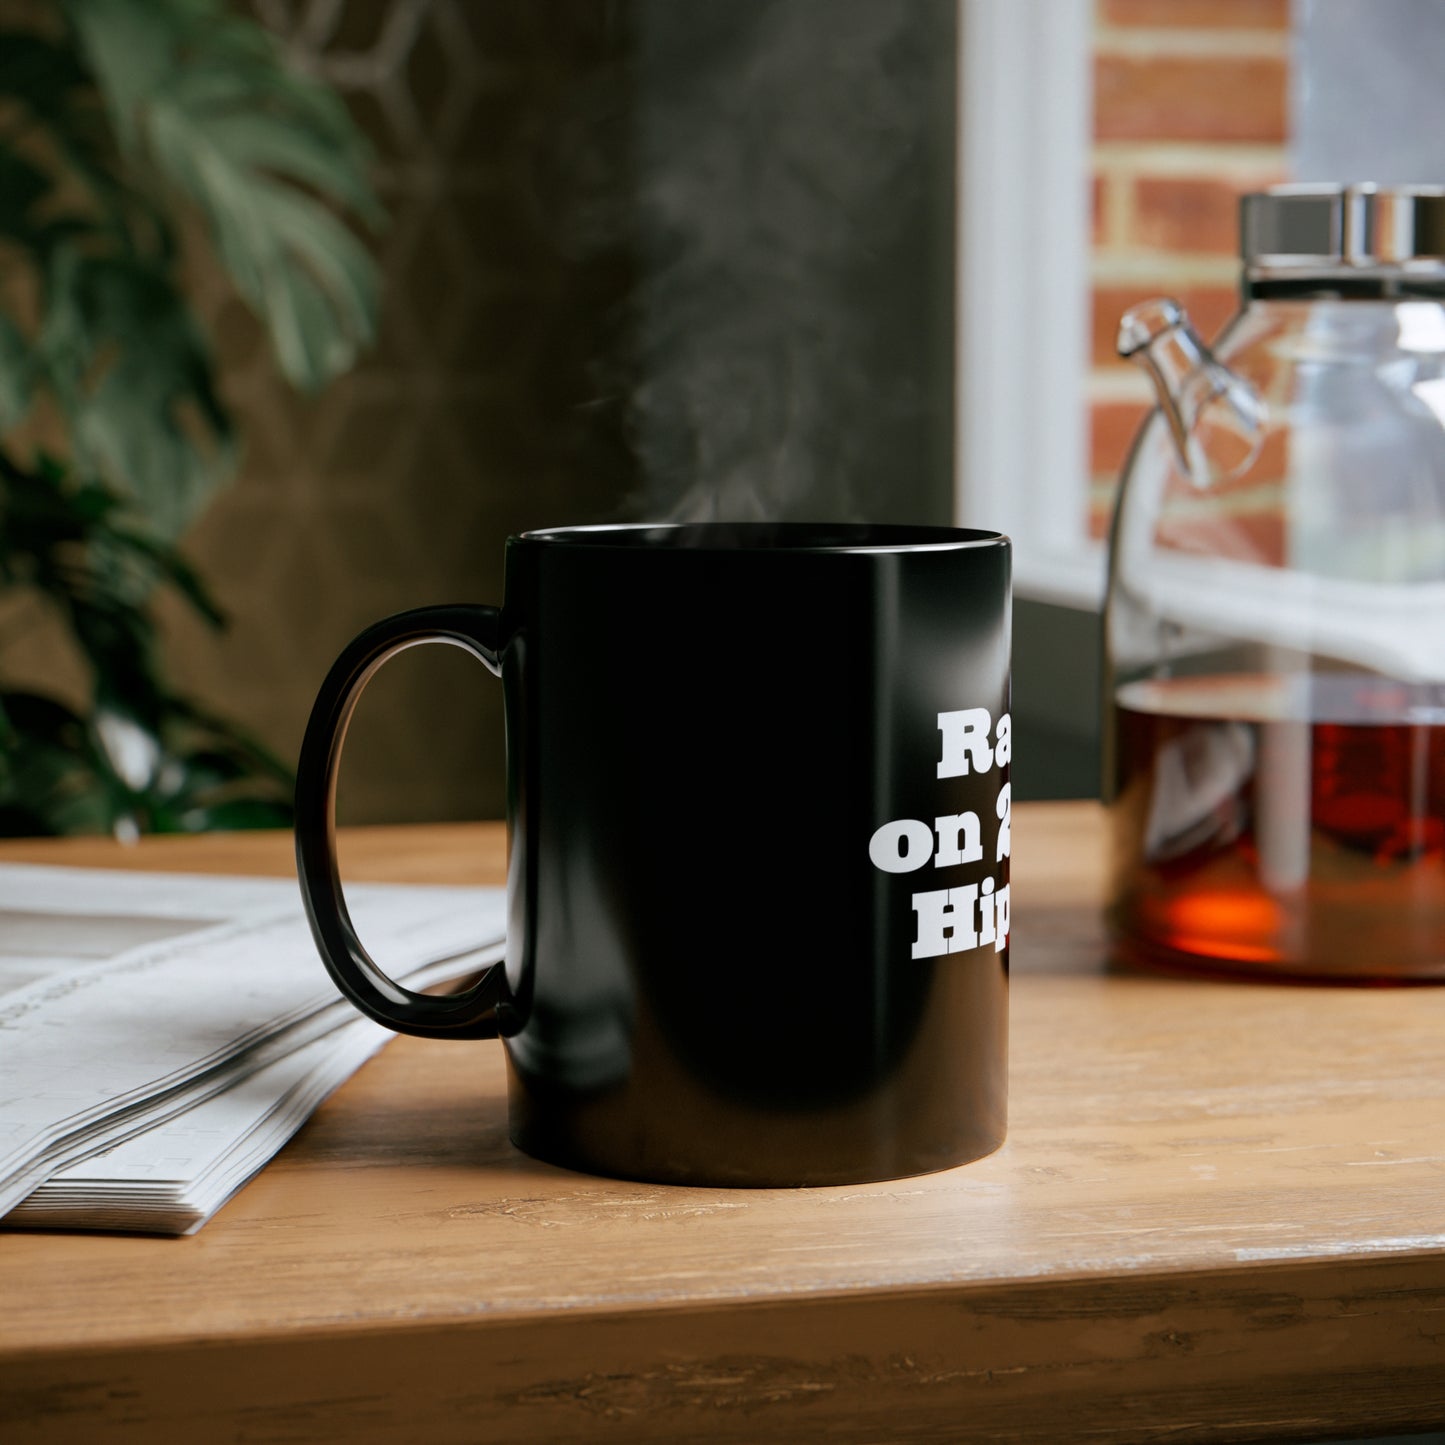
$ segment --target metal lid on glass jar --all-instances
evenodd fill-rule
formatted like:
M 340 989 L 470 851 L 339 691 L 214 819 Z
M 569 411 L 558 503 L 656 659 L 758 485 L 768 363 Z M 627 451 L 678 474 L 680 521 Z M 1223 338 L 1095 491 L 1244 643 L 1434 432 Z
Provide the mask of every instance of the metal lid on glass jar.
M 1298 293 L 1303 283 L 1314 291 L 1322 281 L 1338 283 L 1325 288 L 1345 294 L 1435 290 L 1445 278 L 1445 188 L 1430 186 L 1381 187 L 1370 184 L 1344 185 L 1290 185 L 1244 196 L 1241 202 L 1241 250 L 1247 289 L 1252 293 L 1288 291 Z

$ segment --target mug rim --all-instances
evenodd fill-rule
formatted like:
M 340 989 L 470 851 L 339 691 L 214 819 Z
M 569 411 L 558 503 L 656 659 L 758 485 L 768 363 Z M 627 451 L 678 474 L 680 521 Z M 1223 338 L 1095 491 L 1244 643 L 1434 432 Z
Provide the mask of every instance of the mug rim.
M 825 553 L 902 553 L 971 550 L 1011 545 L 1007 535 L 993 530 L 947 526 L 856 522 L 705 522 L 647 522 L 592 524 L 531 530 L 509 538 L 509 545 L 521 544 L 623 551 L 642 550 L 667 551 Z

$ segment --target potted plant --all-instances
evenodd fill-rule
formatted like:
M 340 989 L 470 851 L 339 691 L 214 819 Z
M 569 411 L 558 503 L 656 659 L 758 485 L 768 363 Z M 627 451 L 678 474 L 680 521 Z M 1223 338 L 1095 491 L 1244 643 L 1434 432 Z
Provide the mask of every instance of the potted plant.
M 339 98 L 320 82 L 289 69 L 273 36 L 216 0 L 48 0 L 0 32 L 0 597 L 25 588 L 57 613 L 90 678 L 86 704 L 6 686 L 0 637 L 0 833 L 174 830 L 278 824 L 290 819 L 290 770 L 237 728 L 183 696 L 168 682 L 149 608 L 156 588 L 172 588 L 217 626 L 222 615 L 176 546 L 179 538 L 235 468 L 240 440 L 217 385 L 214 360 L 181 280 L 186 244 L 199 234 L 267 332 L 276 363 L 293 386 L 313 392 L 349 368 L 374 335 L 378 289 L 374 261 L 347 221 L 379 222 L 365 146 Z

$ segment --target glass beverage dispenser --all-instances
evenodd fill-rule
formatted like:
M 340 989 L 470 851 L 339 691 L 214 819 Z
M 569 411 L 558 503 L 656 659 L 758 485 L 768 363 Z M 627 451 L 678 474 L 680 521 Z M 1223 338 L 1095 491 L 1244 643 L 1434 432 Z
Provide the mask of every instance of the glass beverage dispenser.
M 1123 317 L 1118 349 L 1152 376 L 1159 405 L 1144 422 L 1126 466 L 1114 517 L 1106 618 L 1106 791 L 1114 833 L 1112 922 L 1120 954 L 1147 966 L 1267 976 L 1369 981 L 1445 979 L 1445 191 L 1359 187 L 1282 187 L 1242 201 L 1243 306 L 1211 352 L 1173 301 L 1148 301 Z

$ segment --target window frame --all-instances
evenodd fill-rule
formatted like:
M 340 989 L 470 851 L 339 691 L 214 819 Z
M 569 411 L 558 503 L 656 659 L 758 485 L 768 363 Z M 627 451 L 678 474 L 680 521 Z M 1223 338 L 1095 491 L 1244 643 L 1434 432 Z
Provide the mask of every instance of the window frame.
M 954 507 L 957 524 L 1006 531 L 1014 542 L 1014 592 L 1034 600 L 1093 610 L 1103 606 L 1106 549 L 1088 535 L 1088 427 L 1086 397 L 1091 209 L 1093 0 L 959 0 L 956 373 Z

